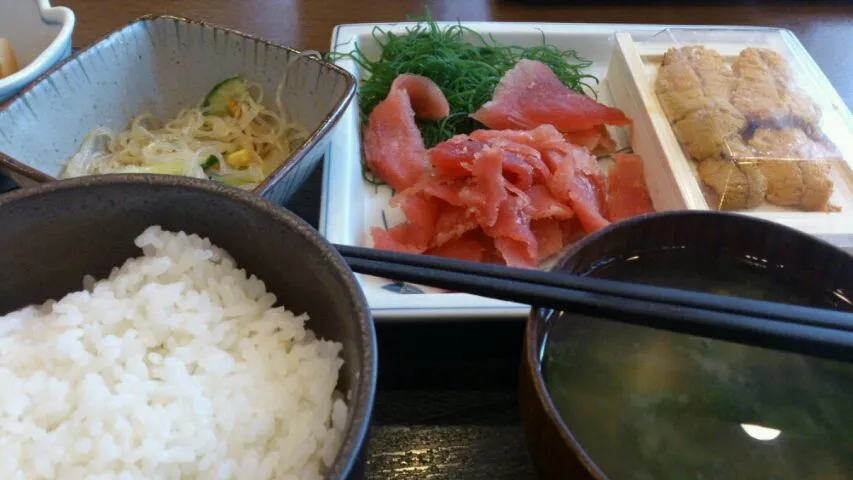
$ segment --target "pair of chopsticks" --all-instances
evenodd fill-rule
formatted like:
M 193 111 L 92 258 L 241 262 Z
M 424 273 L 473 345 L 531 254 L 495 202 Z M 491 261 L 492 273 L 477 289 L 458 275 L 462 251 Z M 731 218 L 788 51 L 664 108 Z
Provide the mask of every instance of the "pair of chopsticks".
M 408 254 L 342 245 L 335 246 L 354 272 L 539 307 L 559 310 L 632 324 L 784 351 L 845 361 L 853 361 L 853 313 L 649 286 L 562 273 L 523 269 L 422 255 Z

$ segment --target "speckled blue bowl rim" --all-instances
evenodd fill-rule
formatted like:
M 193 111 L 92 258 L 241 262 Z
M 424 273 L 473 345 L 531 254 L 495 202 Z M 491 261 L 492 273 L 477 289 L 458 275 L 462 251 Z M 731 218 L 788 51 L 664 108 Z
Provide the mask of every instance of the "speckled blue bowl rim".
M 291 156 L 289 160 L 272 172 L 252 192 L 261 193 L 268 189 L 272 184 L 282 180 L 304 159 L 308 151 L 333 129 L 348 106 L 355 96 L 357 81 L 351 73 L 333 63 L 327 62 L 313 53 L 309 53 L 266 40 L 257 36 L 203 21 L 165 14 L 149 14 L 140 17 L 108 33 L 86 47 L 73 52 L 70 56 L 52 66 L 23 88 L 0 104 L 0 111 L 5 110 L 17 99 L 35 88 L 67 63 L 77 60 L 78 56 L 92 49 L 128 28 L 140 23 L 161 20 L 170 20 L 210 28 L 245 38 L 287 51 L 294 55 L 312 58 L 324 67 L 341 75 L 346 83 L 346 91 L 342 97 L 324 118 L 319 127 L 312 132 L 306 140 Z M 0 165 L 22 176 L 40 183 L 56 181 L 56 178 L 13 158 L 0 151 Z
M 0 208 L 53 192 L 73 190 L 85 191 L 89 187 L 114 185 L 141 186 L 148 185 L 200 191 L 241 205 L 270 217 L 279 223 L 285 224 L 320 250 L 324 260 L 331 265 L 355 304 L 359 321 L 360 341 L 365 350 L 361 359 L 362 365 L 356 384 L 358 395 L 350 399 L 348 407 L 352 423 L 345 433 L 344 440 L 332 466 L 325 476 L 327 480 L 347 478 L 366 443 L 375 398 L 377 375 L 377 341 L 374 325 L 366 299 L 352 271 L 334 247 L 306 222 L 290 211 L 249 192 L 215 182 L 187 177 L 149 174 L 111 174 L 99 176 L 91 176 L 60 180 L 10 192 L 0 195 Z

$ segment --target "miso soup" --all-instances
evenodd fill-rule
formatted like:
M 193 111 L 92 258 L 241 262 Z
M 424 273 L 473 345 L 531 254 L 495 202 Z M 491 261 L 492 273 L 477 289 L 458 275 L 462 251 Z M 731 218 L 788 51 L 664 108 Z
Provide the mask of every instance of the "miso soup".
M 611 480 L 820 480 L 853 479 L 853 365 L 567 314 L 551 321 L 543 357 L 543 377 L 559 414 L 588 455 Z M 829 292 L 799 291 L 791 281 L 777 280 L 763 265 L 715 257 L 685 276 L 683 267 L 665 267 L 678 262 L 662 262 L 655 254 L 598 266 L 590 275 L 686 289 L 826 307 L 851 308 L 844 298 Z

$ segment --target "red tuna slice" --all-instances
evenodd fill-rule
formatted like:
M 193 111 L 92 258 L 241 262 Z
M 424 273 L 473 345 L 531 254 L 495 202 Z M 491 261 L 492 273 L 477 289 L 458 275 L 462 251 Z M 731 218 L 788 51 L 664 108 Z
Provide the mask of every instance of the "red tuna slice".
M 562 134 L 550 125 L 542 125 L 531 130 L 479 130 L 472 132 L 471 138 L 506 148 L 512 148 L 507 142 L 514 144 L 526 146 L 536 150 L 539 154 L 538 159 L 531 159 L 534 170 L 541 173 L 547 178 L 555 168 L 554 161 L 550 158 L 556 153 L 562 155 L 570 148 Z
M 530 254 L 529 245 L 526 243 L 506 237 L 499 237 L 494 240 L 495 247 L 502 257 L 507 266 L 521 268 L 533 268 L 537 265 L 535 257 Z
M 460 197 L 460 193 L 465 186 L 469 183 L 466 179 L 454 179 L 450 180 L 432 179 L 423 189 L 424 194 L 441 200 L 450 205 L 457 206 L 464 206 L 465 202 Z
M 501 151 L 491 147 L 487 147 L 475 155 L 472 170 L 473 181 L 460 191 L 460 198 L 474 213 L 480 225 L 484 227 L 494 225 L 497 219 L 500 204 L 506 199 L 507 195 L 505 185 L 506 183 L 502 175 L 503 165 L 503 156 Z
M 495 90 L 494 97 L 471 116 L 481 123 L 492 129 L 531 129 L 542 124 L 551 124 L 561 132 L 575 132 L 590 129 L 600 124 L 617 125 L 627 125 L 631 120 L 621 111 L 599 103 L 588 96 L 574 91 L 565 86 L 547 65 L 535 60 L 522 59 L 515 66 L 503 76 Z
M 433 166 L 434 172 L 437 176 L 444 177 L 464 177 L 470 175 L 470 170 L 474 155 L 483 149 L 487 145 L 483 142 L 471 140 L 465 135 L 457 135 L 446 141 L 438 144 L 428 150 L 427 155 L 429 163 Z
M 433 197 L 429 197 L 423 194 L 413 194 L 409 195 L 396 195 L 401 198 L 399 205 L 409 222 L 425 230 L 431 236 L 433 230 L 437 220 L 442 205 L 440 200 Z
M 390 230 L 386 230 L 380 227 L 371 227 L 370 232 L 375 249 L 395 251 L 405 253 L 421 253 L 426 250 L 425 246 L 409 242 L 414 241 L 419 232 L 413 225 L 408 223 L 395 227 Z
M 540 151 L 554 144 L 558 144 L 565 141 L 564 136 L 553 126 L 549 124 L 543 124 L 529 130 L 510 129 L 496 130 L 488 130 L 484 129 L 476 130 L 470 134 L 470 138 L 477 141 L 486 142 L 497 139 L 507 140 L 534 148 Z
M 532 182 L 546 182 L 550 175 L 550 170 L 543 161 L 538 150 L 530 146 L 507 139 L 499 138 L 495 138 L 488 141 L 488 144 L 502 149 L 506 152 L 522 160 L 529 165 L 532 173 Z
M 413 223 L 406 222 L 389 229 L 388 232 L 393 240 L 399 243 L 416 249 L 422 252 L 429 247 L 432 239 L 433 233 L 433 229 L 427 229 Z
M 445 96 L 437 84 L 430 79 L 424 76 L 413 74 L 404 73 L 396 77 L 391 86 L 390 91 L 401 90 L 406 91 L 410 99 L 412 107 L 417 118 L 430 121 L 435 121 L 443 118 L 449 115 L 450 111 L 450 106 Z
M 477 262 L 483 261 L 486 250 L 480 240 L 475 237 L 470 235 L 466 235 L 449 241 L 440 246 L 427 250 L 424 254 Z
M 601 136 L 598 145 L 592 150 L 594 154 L 599 155 L 606 155 L 612 153 L 616 147 L 616 143 L 605 126 L 601 125 L 598 127 L 601 131 Z
M 484 250 L 484 256 L 482 262 L 483 262 L 501 265 L 505 265 L 506 261 L 500 251 L 496 247 L 494 239 L 486 235 L 482 230 L 478 230 L 477 237 Z M 523 248 L 526 252 L 526 247 Z
M 562 220 L 571 218 L 575 215 L 570 207 L 558 201 L 552 194 L 548 187 L 544 185 L 534 185 L 526 192 L 531 204 L 531 218 L 535 220 L 548 218 Z
M 574 243 L 584 237 L 586 233 L 579 219 L 576 217 L 571 219 L 559 222 L 563 235 L 563 246 Z
M 542 157 L 544 162 L 551 173 L 554 174 L 559 170 L 562 163 L 573 156 L 573 149 L 579 148 L 565 141 L 558 144 L 553 144 L 546 149 L 542 149 Z
M 485 233 L 495 239 L 497 248 L 503 252 L 498 244 L 498 239 L 505 238 L 514 240 L 522 243 L 526 246 L 527 252 L 527 258 L 534 260 L 538 258 L 538 248 L 536 238 L 530 228 L 530 222 L 529 205 L 524 197 L 511 196 L 501 203 L 497 220 L 493 227 L 483 227 Z
M 564 138 L 571 144 L 584 147 L 597 155 L 605 155 L 613 152 L 615 148 L 616 144 L 610 135 L 605 125 L 600 125 L 591 129 L 575 132 L 564 133 Z
M 479 225 L 473 213 L 469 212 L 465 208 L 447 207 L 440 214 L 436 222 L 435 229 L 435 234 L 432 243 L 435 246 L 440 246 L 447 242 L 459 237 L 478 228 Z
M 519 156 L 511 152 L 505 150 L 502 152 L 503 158 L 503 162 L 502 169 L 504 178 L 511 184 L 520 189 L 524 190 L 529 189 L 533 182 L 533 169 L 531 165 Z
M 563 231 L 559 221 L 554 219 L 541 219 L 532 221 L 530 227 L 537 241 L 539 257 L 537 263 L 541 263 L 545 259 L 559 252 L 563 246 Z
M 601 208 L 597 201 L 598 194 L 596 189 L 581 176 L 577 176 L 570 193 L 570 202 L 572 207 L 587 233 L 592 233 L 609 225 L 610 222 L 603 216 Z
M 407 222 L 389 229 L 387 233 L 393 241 L 406 247 L 409 252 L 412 248 L 421 252 L 430 246 L 432 241 L 440 211 L 444 204 L 440 199 L 427 196 L 421 192 L 415 192 L 411 189 L 396 195 L 392 198 L 391 205 L 398 205 L 406 216 Z M 379 237 L 381 242 L 386 240 L 372 233 L 375 243 Z
M 600 130 L 596 127 L 576 132 L 563 133 L 565 140 L 573 145 L 583 147 L 591 151 L 592 151 L 598 146 L 602 136 Z
M 586 150 L 575 146 L 569 153 L 561 158 L 548 186 L 551 192 L 556 199 L 569 205 L 582 223 L 586 231 L 590 233 L 598 230 L 610 224 L 603 216 L 604 200 L 604 192 L 599 180 L 593 172 L 587 173 L 587 170 L 593 170 L 595 161 Z
M 366 165 L 377 177 L 398 191 L 403 191 L 418 182 L 428 171 L 428 165 L 426 161 L 426 153 L 422 137 L 415 123 L 413 110 L 406 92 L 401 90 L 392 90 L 386 99 L 379 103 L 370 114 L 363 136 L 363 146 Z
M 517 202 L 519 202 L 520 207 L 529 214 L 531 213 L 530 206 L 530 199 L 525 191 L 521 189 L 510 183 L 508 183 L 504 186 L 506 186 L 507 192 L 515 196 Z
M 614 155 L 615 164 L 610 170 L 608 178 L 607 204 L 608 218 L 613 222 L 634 216 L 652 212 L 654 209 L 646 186 L 642 158 L 634 154 L 621 153 Z
M 584 177 L 595 189 L 597 198 L 596 203 L 601 206 L 602 212 L 605 205 L 606 199 L 605 193 L 606 191 L 606 178 L 596 158 L 587 152 L 575 148 L 572 152 L 572 157 L 574 161 L 574 168 L 576 176 Z

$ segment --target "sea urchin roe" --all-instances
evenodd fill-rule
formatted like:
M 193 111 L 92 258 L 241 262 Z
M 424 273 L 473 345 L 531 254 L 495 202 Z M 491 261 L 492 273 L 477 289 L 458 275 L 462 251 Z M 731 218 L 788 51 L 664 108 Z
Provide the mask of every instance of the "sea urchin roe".
M 729 210 L 755 208 L 766 202 L 783 207 L 814 211 L 827 211 L 834 186 L 830 178 L 830 164 L 841 159 L 835 147 L 819 130 L 821 110 L 797 85 L 789 65 L 781 55 L 769 49 L 745 48 L 729 66 L 718 52 L 701 46 L 685 46 L 667 50 L 657 77 L 655 89 L 662 107 L 686 153 L 697 163 L 697 173 L 709 192 L 708 203 L 719 209 Z

